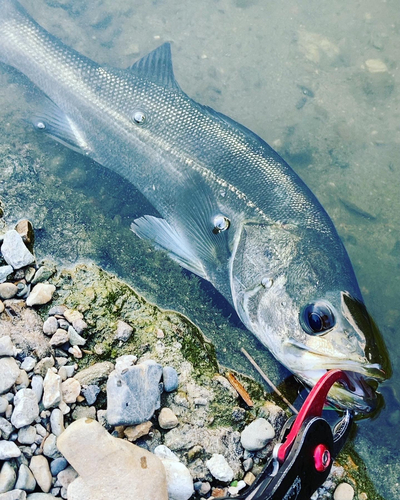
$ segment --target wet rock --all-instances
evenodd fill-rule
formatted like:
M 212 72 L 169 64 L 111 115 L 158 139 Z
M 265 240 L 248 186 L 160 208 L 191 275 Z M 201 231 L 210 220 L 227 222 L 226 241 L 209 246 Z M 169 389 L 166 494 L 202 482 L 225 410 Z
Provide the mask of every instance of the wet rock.
M 9 265 L 5 265 L 7 266 L 0 266 L 0 283 L 2 283 L 6 280 L 9 275 L 13 273 L 13 267 Z
M 260 450 L 265 447 L 268 442 L 272 440 L 275 436 L 275 432 L 273 427 L 266 419 L 262 418 L 258 418 L 252 422 L 242 431 L 241 436 L 241 443 L 244 449 L 251 451 L 255 451 Z
M 1 251 L 3 255 L 5 261 L 15 269 L 19 269 L 33 263 L 35 260 L 34 256 L 29 251 L 25 245 L 22 238 L 19 233 L 15 230 L 11 230 L 6 233 L 4 237 L 3 243 L 1 247 Z
M 48 370 L 43 383 L 43 394 L 42 401 L 45 408 L 46 409 L 53 407 L 57 405 L 61 402 L 61 379 L 59 375 L 55 373 L 50 369 Z
M 14 358 L 12 357 L 4 357 L 0 359 L 0 395 L 6 392 L 13 386 L 19 375 L 20 370 Z
M 36 481 L 31 471 L 25 464 L 21 464 L 18 471 L 18 478 L 15 484 L 15 488 L 29 492 L 33 492 L 36 486 Z
M 34 242 L 34 231 L 32 223 L 28 220 L 27 219 L 23 219 L 18 222 L 14 228 L 22 238 L 22 239 L 24 243 L 31 252 L 33 250 Z
M 161 428 L 164 429 L 171 429 L 177 426 L 179 422 L 178 419 L 174 413 L 170 408 L 162 408 L 158 417 L 158 421 Z
M 168 496 L 169 500 L 187 500 L 194 494 L 193 480 L 189 471 L 184 464 L 180 462 L 178 457 L 164 445 L 155 447 L 154 454 L 160 458 L 165 469 L 168 489 Z
M 163 380 L 164 390 L 167 392 L 171 392 L 177 389 L 178 387 L 179 380 L 178 379 L 178 374 L 176 370 L 172 367 L 170 366 L 167 366 L 163 367 Z
M 29 466 L 38 485 L 44 493 L 49 493 L 52 483 L 52 479 L 51 472 L 49 466 L 48 460 L 42 455 L 34 455 L 31 459 Z
M 164 500 L 168 499 L 165 471 L 163 465 L 155 455 L 126 441 L 112 437 L 97 421 L 85 419 L 80 419 L 69 426 L 58 438 L 58 447 L 61 452 L 80 476 L 68 486 L 68 500 L 108 500 L 112 498 L 122 498 L 126 500 L 147 500 L 151 498 L 159 500 Z
M 39 283 L 34 286 L 31 292 L 26 301 L 27 306 L 42 305 L 46 304 L 51 301 L 56 288 L 55 286 L 50 284 Z
M 16 296 L 18 290 L 17 286 L 12 283 L 1 283 L 0 286 L 0 299 L 5 300 L 10 299 Z
M 14 398 L 14 409 L 11 417 L 11 421 L 14 427 L 18 429 L 26 426 L 31 424 L 39 415 L 39 407 L 37 398 L 35 393 L 32 389 L 24 388 L 19 390 L 16 394 Z
M 2 464 L 0 475 L 0 493 L 8 492 L 13 489 L 16 481 L 17 476 L 14 467 L 10 464 L 11 463 L 7 461 Z
M 107 419 L 110 425 L 129 425 L 138 424 L 148 420 L 153 416 L 155 410 L 160 407 L 160 395 L 159 384 L 162 373 L 162 366 L 152 360 L 146 360 L 138 365 L 120 370 L 115 370 L 110 374 L 107 384 Z
M 116 340 L 127 341 L 130 337 L 133 331 L 133 328 L 128 324 L 123 321 L 119 320 L 117 323 L 117 329 L 115 337 Z
M 224 456 L 220 454 L 213 454 L 211 458 L 206 461 L 206 465 L 212 475 L 218 480 L 224 482 L 231 482 L 234 476 L 234 473 L 232 469 L 229 465 Z

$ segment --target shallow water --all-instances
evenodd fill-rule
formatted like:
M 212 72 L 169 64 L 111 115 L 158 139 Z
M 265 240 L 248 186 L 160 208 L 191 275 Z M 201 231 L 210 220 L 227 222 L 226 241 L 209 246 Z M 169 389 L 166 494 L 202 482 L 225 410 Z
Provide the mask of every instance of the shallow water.
M 316 194 L 333 219 L 351 257 L 368 308 L 382 330 L 392 358 L 394 377 L 381 388 L 388 405 L 375 420 L 359 423 L 355 444 L 379 492 L 387 499 L 399 498 L 399 451 L 400 395 L 399 372 L 400 348 L 397 339 L 400 321 L 400 154 L 399 91 L 400 15 L 397 1 L 377 0 L 321 2 L 317 0 L 266 2 L 262 0 L 211 0 L 179 2 L 175 0 L 110 0 L 86 2 L 78 0 L 26 0 L 22 2 L 38 22 L 69 45 L 98 62 L 124 68 L 165 41 L 172 41 L 175 75 L 183 90 L 195 99 L 226 114 L 249 127 L 277 149 Z M 29 216 L 38 230 L 37 252 L 42 258 L 49 254 L 68 264 L 87 257 L 120 275 L 160 305 L 184 311 L 216 342 L 223 363 L 251 372 L 247 363 L 237 352 L 241 344 L 248 347 L 276 383 L 288 375 L 242 327 L 233 312 L 209 287 L 133 236 L 128 227 L 135 217 L 154 212 L 140 194 L 94 163 L 36 134 L 22 120 L 28 111 L 24 98 L 28 82 L 4 66 L 0 68 L 0 119 L 3 124 L 0 142 L 0 153 L 5 160 L 0 179 L 0 196 L 5 203 L 8 221 Z M 372 74 L 370 59 L 383 61 L 388 71 Z

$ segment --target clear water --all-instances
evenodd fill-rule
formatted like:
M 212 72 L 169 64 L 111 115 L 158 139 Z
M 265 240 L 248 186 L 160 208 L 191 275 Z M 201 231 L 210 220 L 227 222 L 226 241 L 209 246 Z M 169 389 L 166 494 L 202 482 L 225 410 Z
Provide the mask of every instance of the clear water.
M 400 498 L 399 438 L 400 410 L 399 364 L 400 284 L 400 69 L 397 61 L 400 50 L 400 13 L 398 0 L 331 1 L 309 0 L 222 0 L 218 1 L 136 0 L 23 0 L 23 4 L 44 27 L 70 45 L 96 61 L 123 68 L 165 41 L 172 41 L 174 66 L 178 82 L 191 97 L 236 119 L 266 139 L 283 156 L 314 191 L 334 221 L 353 262 L 367 306 L 381 328 L 390 352 L 394 371 L 393 378 L 382 386 L 387 406 L 375 420 L 360 422 L 354 445 L 365 462 L 378 491 L 387 499 Z M 139 240 L 128 229 L 135 217 L 154 211 L 133 188 L 90 161 L 36 134 L 21 120 L 27 113 L 26 92 L 30 85 L 15 72 L 0 67 L 0 117 L 2 131 L 0 139 L 0 196 L 6 204 L 6 218 L 11 222 L 21 217 L 29 217 L 37 229 L 37 252 L 40 257 L 51 255 L 66 264 L 90 258 L 132 283 L 154 302 L 187 313 L 217 345 L 223 363 L 251 372 L 247 363 L 238 352 L 241 344 L 250 350 L 276 383 L 288 375 L 241 326 L 233 311 L 206 285 Z M 373 74 L 369 69 L 384 64 L 387 71 Z

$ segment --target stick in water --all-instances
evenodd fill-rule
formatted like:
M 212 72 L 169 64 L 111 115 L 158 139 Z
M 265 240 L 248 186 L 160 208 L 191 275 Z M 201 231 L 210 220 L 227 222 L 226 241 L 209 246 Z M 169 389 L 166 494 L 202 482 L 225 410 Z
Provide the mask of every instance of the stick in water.
M 251 356 L 244 348 L 241 348 L 242 353 L 244 354 L 249 361 L 262 377 L 265 381 L 280 398 L 284 401 L 294 414 L 298 414 L 297 410 L 286 398 L 266 375 L 261 368 Z

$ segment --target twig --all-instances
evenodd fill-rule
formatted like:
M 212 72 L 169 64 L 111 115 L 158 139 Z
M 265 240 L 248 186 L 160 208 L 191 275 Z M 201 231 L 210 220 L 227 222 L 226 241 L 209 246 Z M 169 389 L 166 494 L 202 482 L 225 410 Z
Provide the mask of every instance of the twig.
M 294 414 L 298 414 L 298 411 L 286 398 L 273 383 L 263 371 L 261 368 L 251 356 L 244 348 L 241 348 L 242 353 L 243 353 L 252 365 L 255 368 L 265 381 L 272 389 L 286 404 Z

